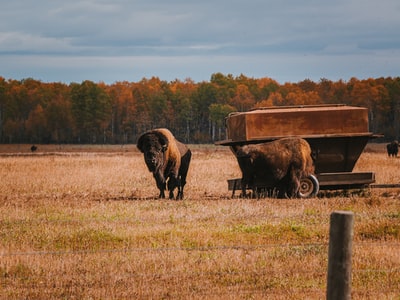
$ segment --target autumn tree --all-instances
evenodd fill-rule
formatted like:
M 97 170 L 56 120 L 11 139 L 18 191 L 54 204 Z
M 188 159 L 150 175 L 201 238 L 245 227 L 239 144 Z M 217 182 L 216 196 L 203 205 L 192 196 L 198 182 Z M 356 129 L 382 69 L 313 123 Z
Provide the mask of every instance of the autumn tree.
M 30 100 L 28 93 L 32 94 L 32 92 L 29 92 L 24 84 L 24 81 L 12 80 L 8 82 L 8 87 L 6 90 L 6 97 L 5 101 L 2 101 L 4 106 L 3 109 L 3 128 L 6 139 L 10 142 L 23 142 L 27 138 L 25 128 L 25 123 L 28 118 L 30 113 L 36 106 Z
M 285 105 L 283 96 L 282 95 L 279 91 L 277 92 L 272 92 L 269 96 L 267 100 L 268 102 L 272 104 L 272 106 L 281 106 Z M 268 104 L 267 106 L 269 106 Z
M 392 140 L 400 140 L 400 77 L 395 78 L 389 78 L 381 80 L 383 84 L 387 90 L 388 94 L 390 108 L 388 108 L 388 112 L 385 114 L 386 116 L 384 127 L 386 130 L 385 136 Z
M 236 82 L 232 74 L 225 75 L 221 73 L 215 73 L 211 75 L 210 84 L 214 86 L 215 90 L 215 103 L 225 104 L 235 95 L 237 86 Z
M 47 142 L 49 141 L 48 136 L 49 138 L 48 125 L 47 127 L 46 119 L 43 107 L 39 104 L 36 108 L 31 111 L 28 118 L 25 123 L 25 125 L 26 131 L 29 136 L 30 142 L 38 141 L 43 142 Z
M 4 78 L 0 76 L 0 142 L 4 141 L 3 140 L 3 128 L 4 112 L 6 100 L 6 92 L 7 84 Z
M 313 81 L 309 79 L 304 79 L 306 80 L 301 81 L 295 85 L 298 86 L 302 91 L 307 92 L 312 92 L 317 90 L 317 88 L 318 84 Z
M 191 101 L 192 97 L 196 90 L 196 85 L 191 79 L 187 79 L 183 81 L 176 80 L 170 83 L 171 95 L 171 101 L 172 109 L 175 115 L 175 123 L 173 127 L 175 130 L 177 137 L 182 139 L 185 142 L 189 142 L 191 137 L 191 126 L 195 113 L 193 106 Z
M 322 103 L 327 104 L 336 104 L 338 103 L 334 96 L 334 84 L 332 81 L 325 78 L 322 78 L 316 88 L 316 92 L 317 91 L 322 102 Z
M 159 127 L 167 127 L 171 122 L 171 118 L 174 117 L 170 109 L 169 101 L 170 95 L 168 84 L 156 77 L 152 77 L 151 79 L 147 79 L 143 78 L 141 81 L 134 85 L 132 93 L 135 100 L 136 106 L 135 115 L 137 134 L 141 133 L 147 130 Z
M 204 141 L 205 142 L 211 142 L 211 132 L 212 128 L 210 125 L 210 113 L 209 108 L 212 103 L 217 103 L 217 98 L 218 92 L 216 86 L 210 83 L 203 82 L 198 85 L 197 90 L 192 94 L 191 101 L 194 112 L 192 123 L 192 129 L 196 129 L 195 130 L 192 136 L 194 142 Z
M 133 84 L 125 81 L 123 82 L 117 82 L 106 88 L 106 90 L 110 98 L 111 106 L 112 107 L 110 129 L 110 141 L 115 142 L 127 143 L 133 135 L 135 128 L 135 124 L 136 102 L 132 92 L 133 88 Z
M 99 140 L 105 141 L 105 132 L 110 123 L 111 115 L 111 103 L 110 98 L 103 88 L 96 84 L 90 81 L 85 81 L 80 84 L 74 83 L 71 84 L 71 105 L 72 115 L 75 121 L 77 138 L 79 142 L 95 143 Z
M 390 106 L 389 96 L 385 87 L 381 84 L 377 84 L 375 80 L 371 79 L 364 80 L 360 81 L 353 77 L 350 82 L 351 86 L 350 96 L 352 100 L 352 104 L 355 105 L 367 107 L 369 111 L 370 130 L 373 132 L 377 132 L 380 131 L 380 126 L 387 117 L 385 116 L 384 112 L 387 111 Z
M 71 108 L 71 102 L 68 95 L 60 93 L 61 94 L 56 94 L 48 104 L 45 111 L 46 124 L 48 128 L 48 132 L 51 142 L 60 143 L 69 143 L 73 142 L 73 132 L 76 127 L 74 123 Z
M 279 86 L 278 82 L 269 78 L 265 77 L 257 80 L 257 84 L 259 92 L 258 102 L 259 101 L 264 101 L 269 99 L 271 94 L 274 93 L 278 92 L 279 88 Z M 258 107 L 262 107 L 264 105 L 260 104 L 262 105 L 257 104 Z M 270 102 L 272 103 L 272 98 Z
M 224 104 L 212 103 L 209 108 L 210 114 L 210 119 L 212 123 L 212 140 L 215 141 L 216 139 L 216 134 L 218 134 L 218 140 L 222 140 L 223 138 L 223 132 L 225 132 L 225 119 L 228 114 L 237 110 L 233 106 L 226 104 Z
M 236 77 L 229 74 L 216 73 L 211 76 L 210 81 L 195 83 L 190 79 L 167 82 L 155 77 L 148 79 L 144 78 L 138 82 L 117 82 L 111 85 L 87 81 L 67 85 L 62 83 L 46 83 L 30 78 L 19 80 L 6 80 L 0 76 L 0 142 L 9 142 L 16 143 L 29 142 L 36 143 L 40 142 L 119 143 L 135 143 L 138 135 L 149 129 L 157 127 L 168 127 L 180 139 L 188 143 L 204 143 L 224 138 L 224 118 L 232 111 L 247 111 L 256 107 L 295 105 L 326 104 L 342 104 L 362 106 L 369 108 L 371 131 L 385 134 L 388 139 L 398 138 L 400 134 L 400 78 L 381 78 L 360 80 L 352 77 L 348 82 L 342 80 L 334 81 L 323 78 L 317 83 L 308 79 L 295 83 L 280 84 L 271 78 L 249 78 L 242 74 Z
M 247 111 L 254 107 L 255 103 L 256 103 L 255 99 L 253 95 L 249 90 L 247 86 L 243 84 L 239 84 L 236 89 L 236 91 L 232 98 L 230 99 L 228 103 L 238 111 Z

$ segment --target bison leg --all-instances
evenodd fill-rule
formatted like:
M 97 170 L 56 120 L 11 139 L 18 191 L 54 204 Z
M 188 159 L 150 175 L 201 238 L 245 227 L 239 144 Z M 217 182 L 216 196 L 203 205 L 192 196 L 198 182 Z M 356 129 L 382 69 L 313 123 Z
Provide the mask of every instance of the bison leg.
M 282 185 L 278 187 L 277 192 L 277 197 L 280 199 L 287 198 L 287 192 L 285 186 L 286 185 Z
M 178 195 L 179 193 L 179 179 L 175 176 L 173 175 L 169 177 L 168 184 L 169 195 L 169 199 L 173 199 L 174 197 L 174 191 L 177 186 L 178 188 Z
M 176 199 L 178 200 L 182 200 L 183 198 L 183 191 L 185 183 L 186 183 L 183 177 L 181 175 L 178 179 L 178 186 L 177 184 L 178 191 Z
M 181 159 L 181 165 L 179 170 L 179 174 L 178 191 L 177 199 L 183 199 L 183 193 L 184 187 L 186 183 L 186 179 L 190 163 L 192 154 L 190 150 L 189 149 Z
M 242 192 L 241 195 L 242 198 L 246 198 L 247 196 L 247 188 L 251 188 L 253 193 L 252 194 L 252 198 L 253 196 L 253 195 L 257 194 L 256 190 L 256 186 L 254 184 L 254 176 L 251 174 L 242 174 L 241 185 Z
M 247 196 L 246 192 L 248 184 L 249 184 L 249 182 L 247 178 L 243 177 L 241 181 L 241 190 L 242 188 L 241 198 L 246 198 Z
M 276 193 L 277 198 L 282 199 L 289 198 L 291 193 L 291 181 L 290 174 L 288 173 L 280 180 L 274 185 L 276 189 L 275 191 Z
M 289 198 L 293 198 L 297 197 L 299 192 L 300 186 L 301 170 L 300 170 L 293 166 L 291 166 L 290 170 L 288 186 L 287 191 L 287 195 Z
M 184 184 L 181 177 L 178 180 L 178 191 L 176 199 L 178 200 L 182 200 L 183 198 L 183 194 Z
M 156 181 L 157 187 L 158 188 L 160 192 L 159 194 L 159 198 L 165 198 L 165 194 L 164 192 L 166 188 L 166 182 L 164 177 L 161 172 L 154 172 L 153 175 Z

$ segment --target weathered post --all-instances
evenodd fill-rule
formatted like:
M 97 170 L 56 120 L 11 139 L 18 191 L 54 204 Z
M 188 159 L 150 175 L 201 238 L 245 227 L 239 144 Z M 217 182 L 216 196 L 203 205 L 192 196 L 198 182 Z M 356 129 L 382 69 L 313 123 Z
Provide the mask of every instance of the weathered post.
M 327 300 L 351 299 L 351 265 L 352 243 L 353 234 L 354 214 L 348 211 L 336 211 L 331 214 L 330 221 L 329 244 L 327 287 Z

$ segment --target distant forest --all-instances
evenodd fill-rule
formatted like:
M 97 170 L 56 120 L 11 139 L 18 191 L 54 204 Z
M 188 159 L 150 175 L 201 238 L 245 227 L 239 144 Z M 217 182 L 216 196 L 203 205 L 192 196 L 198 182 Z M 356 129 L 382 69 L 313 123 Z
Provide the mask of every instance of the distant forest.
M 225 138 L 224 118 L 231 112 L 248 110 L 259 107 L 322 104 L 343 104 L 367 107 L 369 111 L 370 132 L 384 134 L 386 140 L 399 139 L 400 123 L 400 77 L 393 77 L 360 80 L 354 77 L 348 81 L 321 79 L 318 83 L 307 79 L 297 83 L 287 83 L 281 84 L 270 78 L 250 78 L 243 75 L 236 77 L 219 73 L 211 74 L 210 81 L 195 83 L 190 79 L 167 82 L 155 77 L 137 82 L 116 82 L 110 85 L 100 82 L 84 81 L 80 83 L 46 83 L 30 78 L 19 80 L 0 78 L 0 143 L 86 143 L 93 144 L 135 143 L 139 135 L 150 128 L 167 127 L 174 133 L 177 138 L 187 143 L 211 143 Z

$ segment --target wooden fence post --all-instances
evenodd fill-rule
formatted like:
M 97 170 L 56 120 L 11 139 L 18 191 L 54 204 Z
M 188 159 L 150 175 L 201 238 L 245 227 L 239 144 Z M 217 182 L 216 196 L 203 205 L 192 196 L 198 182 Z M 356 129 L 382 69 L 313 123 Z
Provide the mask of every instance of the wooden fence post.
M 328 265 L 327 288 L 327 300 L 351 299 L 351 265 L 352 243 L 353 234 L 354 214 L 349 211 L 336 211 L 331 214 L 330 219 L 329 246 Z

